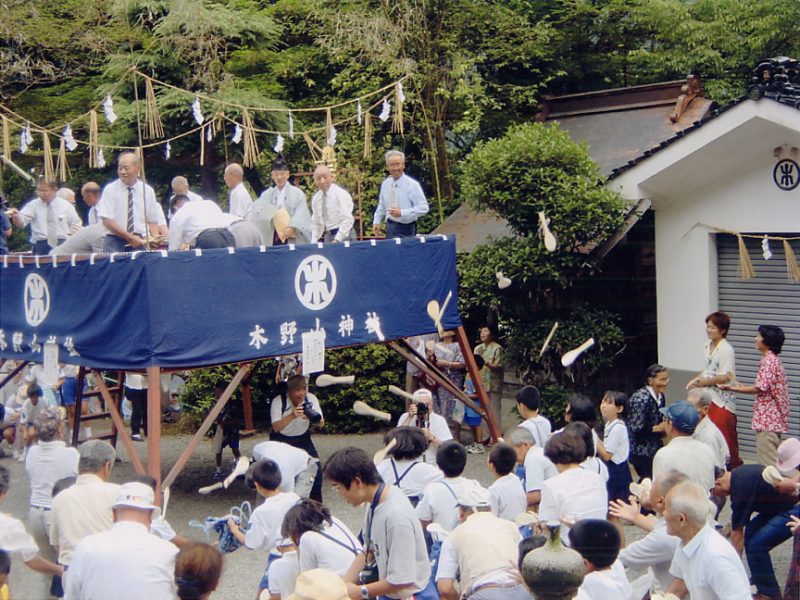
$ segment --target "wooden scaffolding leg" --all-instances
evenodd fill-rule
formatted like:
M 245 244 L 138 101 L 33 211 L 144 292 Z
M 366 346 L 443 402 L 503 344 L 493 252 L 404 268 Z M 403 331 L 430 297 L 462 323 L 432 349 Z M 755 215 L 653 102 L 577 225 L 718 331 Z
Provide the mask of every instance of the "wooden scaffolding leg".
M 147 471 L 160 485 L 161 477 L 161 398 L 160 367 L 147 367 L 146 371 L 148 387 L 147 392 L 147 418 Z M 158 490 L 155 497 L 160 498 Z
M 251 364 L 245 364 L 239 369 L 201 425 L 164 480 L 163 486 L 168 487 L 173 483 L 184 467 L 189 458 L 203 437 L 215 421 L 242 380 L 249 372 L 252 366 Z
M 135 469 L 137 474 L 144 474 L 144 467 L 136 452 L 133 442 L 125 426 L 124 421 L 117 404 L 111 395 L 102 377 L 102 373 L 98 370 L 92 370 L 95 377 L 95 382 L 105 402 L 117 432 Z
M 248 371 L 242 381 L 242 400 L 244 423 L 244 429 L 249 432 L 254 431 L 254 426 L 252 408 L 252 401 L 250 381 L 252 373 L 252 371 Z
M 85 367 L 81 366 L 80 365 L 76 382 L 76 394 L 72 427 L 71 445 L 77 448 L 79 442 L 81 426 L 81 421 L 83 402 L 83 390 L 85 381 L 86 371 Z
M 0 381 L 0 390 L 8 383 L 13 380 L 14 377 L 26 367 L 30 363 L 27 361 L 22 361 L 9 373 Z
M 498 422 L 494 423 L 494 416 L 491 405 L 490 399 L 485 388 L 464 328 L 463 326 L 459 326 L 456 330 L 456 338 L 458 342 L 463 356 L 466 362 L 467 371 L 473 384 L 478 399 L 485 412 L 485 417 L 488 429 L 493 442 L 497 442 L 500 435 L 499 429 L 500 425 L 500 415 L 497 415 Z

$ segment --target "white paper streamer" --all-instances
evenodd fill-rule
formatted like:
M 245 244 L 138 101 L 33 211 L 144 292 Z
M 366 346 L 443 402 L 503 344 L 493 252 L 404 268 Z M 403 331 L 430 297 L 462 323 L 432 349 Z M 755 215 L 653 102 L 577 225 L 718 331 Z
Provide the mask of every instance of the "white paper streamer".
M 207 126 L 206 131 L 207 129 L 206 136 L 206 141 L 210 143 L 213 139 L 213 135 L 212 128 Z
M 65 143 L 66 148 L 70 151 L 74 151 L 78 145 L 73 136 L 71 125 L 67 125 L 64 129 L 62 133 Z
M 357 124 L 360 125 L 362 124 L 362 119 L 363 115 L 362 106 L 360 100 L 358 100 L 357 105 L 356 113 L 357 119 Z
M 19 152 L 22 154 L 26 154 L 29 145 L 28 138 L 26 134 L 26 129 L 21 129 L 19 137 Z
M 24 131 L 26 141 L 27 145 L 28 145 L 32 144 L 34 140 L 32 135 L 30 123 L 28 123 Z
M 294 128 L 293 117 L 291 112 L 289 112 L 288 115 L 288 134 L 291 139 L 295 138 L 294 137 Z
M 337 131 L 335 127 L 336 126 L 331 126 L 330 132 L 328 137 L 326 141 L 327 145 L 332 147 L 335 145 L 337 137 Z
M 110 94 L 107 95 L 103 103 L 103 108 L 105 117 L 108 122 L 112 124 L 116 121 L 117 117 L 114 110 L 113 104 L 113 100 Z
M 389 119 L 391 112 L 391 105 L 388 99 L 384 98 L 382 106 L 381 112 L 378 117 L 381 121 L 385 123 Z
M 284 139 L 282 135 L 278 133 L 276 140 L 276 142 L 274 148 L 274 152 L 278 153 L 282 152 L 284 145 Z
M 165 160 L 169 160 L 171 156 L 171 145 L 168 141 L 165 145 Z
M 104 158 L 103 151 L 102 147 L 98 149 L 97 160 L 97 165 L 99 168 L 103 168 L 106 166 L 106 162 Z
M 765 260 L 768 260 L 772 257 L 772 253 L 769 244 L 769 239 L 765 236 L 762 240 L 761 247 L 762 245 L 762 253 Z
M 405 102 L 406 98 L 405 94 L 404 93 L 403 86 L 402 82 L 401 82 L 397 84 L 398 93 L 398 97 L 401 102 Z
M 196 97 L 194 102 L 191 104 L 193 116 L 198 125 L 202 125 L 205 119 L 202 113 L 200 101 L 199 97 Z
M 235 125 L 234 132 L 231 138 L 232 143 L 237 144 L 241 142 L 243 135 L 243 131 L 240 125 L 237 122 Z

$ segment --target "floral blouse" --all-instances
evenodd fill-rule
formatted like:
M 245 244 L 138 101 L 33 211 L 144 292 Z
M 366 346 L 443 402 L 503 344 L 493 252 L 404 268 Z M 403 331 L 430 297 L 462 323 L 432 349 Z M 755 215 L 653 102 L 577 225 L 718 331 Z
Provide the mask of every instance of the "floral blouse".
M 753 415 L 752 428 L 756 431 L 766 431 L 778 433 L 784 433 L 788 431 L 789 406 L 788 385 L 785 369 L 779 357 L 770 350 L 762 356 L 755 384 L 757 392 L 753 409 Z
M 654 390 L 649 386 L 644 386 L 632 394 L 629 400 L 629 407 L 626 422 L 629 431 L 630 455 L 653 457 L 662 446 L 661 435 L 652 431 L 653 427 L 661 422 L 661 415 L 658 409 L 665 406 L 665 399 L 662 393 L 657 401 Z

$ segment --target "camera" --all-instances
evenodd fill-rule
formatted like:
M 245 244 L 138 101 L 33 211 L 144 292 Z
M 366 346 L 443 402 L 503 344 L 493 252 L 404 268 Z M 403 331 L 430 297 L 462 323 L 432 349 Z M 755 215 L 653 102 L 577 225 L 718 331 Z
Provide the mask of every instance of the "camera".
M 358 575 L 358 582 L 360 585 L 364 585 L 378 581 L 379 577 L 378 567 L 374 559 L 364 566 Z
M 417 413 L 420 417 L 424 417 L 428 415 L 429 409 L 429 405 L 425 402 L 417 402 L 416 405 L 417 409 Z
M 319 412 L 314 409 L 312 404 L 310 400 L 306 398 L 303 403 L 303 410 L 305 415 L 312 424 L 318 423 L 322 420 L 322 416 Z

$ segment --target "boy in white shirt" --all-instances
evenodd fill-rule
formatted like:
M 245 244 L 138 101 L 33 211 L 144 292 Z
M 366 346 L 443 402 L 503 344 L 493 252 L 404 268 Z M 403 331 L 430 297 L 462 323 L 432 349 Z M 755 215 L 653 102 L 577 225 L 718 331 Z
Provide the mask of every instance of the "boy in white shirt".
M 271 562 L 277 558 L 276 547 L 281 538 L 281 527 L 285 513 L 301 499 L 295 492 L 284 492 L 280 491 L 281 481 L 281 472 L 277 463 L 269 459 L 264 459 L 255 464 L 253 471 L 253 478 L 258 494 L 266 500 L 254 510 L 250 518 L 250 525 L 246 532 L 242 532 L 238 525 L 231 516 L 227 522 L 231 532 L 238 541 L 252 550 L 266 549 L 270 555 L 265 572 L 259 587 L 259 591 L 268 588 L 267 572 Z
M 579 521 L 569 529 L 569 538 L 571 547 L 580 553 L 584 560 L 586 575 L 578 591 L 590 600 L 607 600 L 613 598 L 626 599 L 632 597 L 632 589 L 622 565 L 617 559 L 619 553 L 621 540 L 616 527 L 607 521 L 599 519 L 585 519 Z
M 467 452 L 465 447 L 456 441 L 447 441 L 440 446 L 436 454 L 436 463 L 444 475 L 444 479 L 431 483 L 426 487 L 422 498 L 415 510 L 424 530 L 432 522 L 439 523 L 448 533 L 457 525 L 459 516 L 457 502 L 458 497 L 462 496 L 470 488 L 481 486 L 478 482 L 461 476 L 465 467 L 467 459 Z
M 527 499 L 525 491 L 519 479 L 513 472 L 517 458 L 514 449 L 505 443 L 498 443 L 492 448 L 487 461 L 487 465 L 495 480 L 489 487 L 492 510 L 496 516 L 514 522 L 517 515 L 527 511 Z
M 544 448 L 551 434 L 552 429 L 550 421 L 546 417 L 539 415 L 540 395 L 539 390 L 534 386 L 527 385 L 520 389 L 516 396 L 517 408 L 524 421 L 518 425 L 530 431 L 534 438 L 535 444 L 540 447 Z

